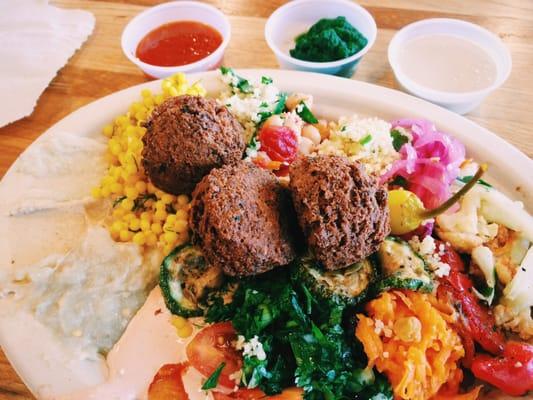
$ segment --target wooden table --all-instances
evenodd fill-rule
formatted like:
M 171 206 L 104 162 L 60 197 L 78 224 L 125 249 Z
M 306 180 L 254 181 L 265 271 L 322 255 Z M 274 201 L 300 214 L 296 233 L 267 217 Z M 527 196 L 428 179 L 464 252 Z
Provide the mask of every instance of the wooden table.
M 479 108 L 467 116 L 474 121 L 500 135 L 526 153 L 529 157 L 533 157 L 533 73 L 533 2 L 520 0 L 376 0 L 361 0 L 360 4 L 366 7 L 375 18 L 379 29 L 377 41 L 371 51 L 364 58 L 354 79 L 391 87 L 396 87 L 386 54 L 388 43 L 396 31 L 407 24 L 423 18 L 440 17 L 461 18 L 481 25 L 498 34 L 510 49 L 513 60 L 513 71 L 505 85 L 487 99 Z M 125 58 L 120 47 L 120 35 L 127 22 L 146 7 L 161 2 L 154 0 L 111 1 L 53 0 L 52 3 L 65 8 L 81 8 L 93 12 L 96 17 L 96 27 L 91 37 L 60 72 L 41 97 L 32 115 L 0 129 L 0 178 L 19 154 L 43 132 L 69 113 L 94 100 L 116 91 L 148 80 L 143 74 Z M 276 60 L 262 37 L 266 17 L 285 0 L 208 0 L 230 16 L 233 33 L 225 58 L 225 64 L 240 68 L 258 67 L 277 68 Z M 33 398 L 4 357 L 0 352 L 0 399 L 28 399 Z M 9 94 L 3 93 L 3 99 L 8 99 Z

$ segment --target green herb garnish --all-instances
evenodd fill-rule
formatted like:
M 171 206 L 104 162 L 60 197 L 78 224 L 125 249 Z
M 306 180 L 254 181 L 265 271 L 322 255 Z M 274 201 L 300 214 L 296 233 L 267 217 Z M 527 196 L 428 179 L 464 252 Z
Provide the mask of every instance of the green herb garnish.
M 359 142 L 361 145 L 365 145 L 371 142 L 372 138 L 372 135 L 370 134 L 366 135 L 366 136 L 359 140 Z
M 403 135 L 400 130 L 395 129 L 391 130 L 390 135 L 392 138 L 392 142 L 393 146 L 396 151 L 399 151 L 403 145 L 409 141 L 408 137 Z
M 226 365 L 223 361 L 217 368 L 205 382 L 201 388 L 203 390 L 209 390 L 214 388 L 217 386 L 219 378 L 223 369 Z
M 113 203 L 112 207 L 114 208 L 118 205 L 125 199 L 126 199 L 126 196 L 119 196 L 121 197 L 116 198 Z
M 471 175 L 467 175 L 469 176 L 458 177 L 457 180 L 458 180 L 465 184 L 469 182 L 473 179 L 473 176 Z M 489 188 L 492 188 L 492 185 L 482 179 L 480 179 L 476 182 L 479 184 Z
M 306 122 L 312 124 L 318 123 L 318 120 L 313 114 L 310 110 L 305 103 L 302 100 L 296 108 L 296 113 Z
M 300 35 L 295 39 L 295 47 L 290 50 L 290 55 L 295 58 L 307 61 L 320 62 L 326 62 L 338 60 L 349 57 L 361 50 L 367 45 L 368 41 L 361 33 L 348 22 L 343 15 L 333 19 L 321 19 L 310 28 L 307 32 Z
M 249 81 L 244 78 L 241 77 L 236 74 L 235 73 L 232 68 L 224 67 L 220 67 L 220 70 L 223 75 L 230 75 L 238 79 L 236 83 L 231 83 L 230 86 L 234 87 L 232 88 L 237 88 L 240 92 L 248 94 L 253 92 L 253 87 L 249 82 Z
M 135 211 L 146 208 L 145 207 L 145 203 L 150 200 L 156 201 L 157 199 L 156 195 L 152 193 L 153 194 L 147 193 L 149 194 L 144 194 L 138 197 L 134 200 L 134 205 L 131 211 Z
M 272 78 L 266 76 L 262 76 L 261 79 L 261 83 L 265 85 L 271 84 L 273 82 Z

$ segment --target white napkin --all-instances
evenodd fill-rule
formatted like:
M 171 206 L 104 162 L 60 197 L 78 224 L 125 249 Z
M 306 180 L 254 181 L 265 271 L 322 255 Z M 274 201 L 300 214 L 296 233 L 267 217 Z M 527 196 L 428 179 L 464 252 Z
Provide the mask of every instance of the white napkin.
M 78 10 L 66 10 L 48 5 L 48 0 L 0 0 L 0 127 L 31 114 L 39 97 L 57 73 L 93 31 L 95 19 L 90 12 Z

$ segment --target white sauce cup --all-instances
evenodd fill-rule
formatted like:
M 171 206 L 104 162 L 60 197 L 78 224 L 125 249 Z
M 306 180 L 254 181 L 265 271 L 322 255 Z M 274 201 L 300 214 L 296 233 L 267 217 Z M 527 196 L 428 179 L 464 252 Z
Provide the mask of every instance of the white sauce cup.
M 231 26 L 225 15 L 213 6 L 195 1 L 175 1 L 166 3 L 150 8 L 133 18 L 123 31 L 121 41 L 122 49 L 126 57 L 148 75 L 155 78 L 164 78 L 179 72 L 188 73 L 206 71 L 216 68 L 221 64 L 225 50 L 231 37 Z M 212 53 L 206 57 L 193 63 L 179 66 L 157 66 L 146 63 L 137 58 L 136 51 L 138 44 L 148 33 L 164 24 L 180 20 L 186 20 L 197 21 L 211 26 L 221 34 L 223 40 L 220 46 Z
M 465 114 L 478 107 L 487 95 L 502 85 L 506 80 L 511 72 L 512 64 L 510 53 L 498 36 L 479 26 L 465 21 L 454 19 L 437 18 L 418 21 L 403 28 L 395 34 L 388 47 L 388 59 L 397 81 L 404 90 L 416 96 L 460 114 Z M 439 91 L 421 85 L 403 73 L 399 63 L 399 54 L 403 46 L 408 42 L 419 37 L 439 34 L 456 36 L 470 41 L 481 47 L 489 55 L 496 65 L 496 78 L 491 85 L 481 90 L 459 93 Z

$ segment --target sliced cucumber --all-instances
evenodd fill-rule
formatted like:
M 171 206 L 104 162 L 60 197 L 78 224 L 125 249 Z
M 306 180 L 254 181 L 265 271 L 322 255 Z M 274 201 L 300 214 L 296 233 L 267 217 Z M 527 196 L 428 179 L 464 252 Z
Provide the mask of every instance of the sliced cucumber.
M 376 285 L 376 291 L 379 292 L 391 289 L 406 289 L 416 291 L 432 292 L 433 288 L 433 281 L 427 269 L 426 264 L 422 257 L 413 250 L 408 243 L 398 238 L 392 237 L 387 237 L 381 245 L 377 253 L 379 262 L 381 266 L 381 278 Z
M 294 267 L 292 277 L 294 281 L 303 283 L 317 297 L 324 300 L 332 300 L 337 301 L 347 306 L 353 306 L 358 304 L 365 300 L 368 288 L 376 276 L 374 264 L 370 259 L 367 259 L 341 270 L 331 271 L 324 270 L 314 258 L 307 256 L 299 259 Z
M 190 245 L 177 246 L 162 262 L 160 274 L 160 286 L 167 306 L 171 313 L 185 317 L 202 316 L 204 311 L 200 304 L 210 291 L 221 286 L 223 282 L 223 274 L 221 269 L 208 265 L 201 251 L 198 247 Z

